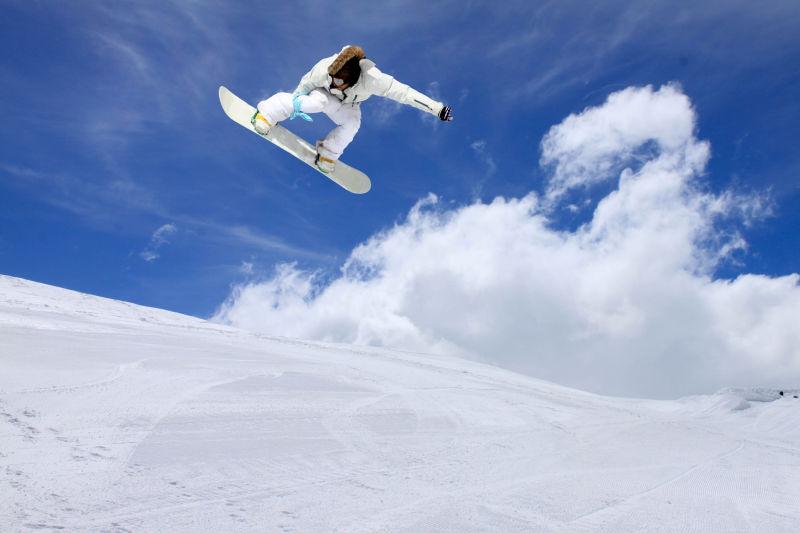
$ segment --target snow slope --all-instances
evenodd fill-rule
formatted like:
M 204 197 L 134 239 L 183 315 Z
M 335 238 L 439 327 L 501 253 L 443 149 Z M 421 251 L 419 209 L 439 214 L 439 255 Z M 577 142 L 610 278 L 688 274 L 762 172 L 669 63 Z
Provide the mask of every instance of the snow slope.
M 94 297 L 0 275 L 0 531 L 555 531 L 625 531 L 794 532 L 800 530 L 800 400 L 771 391 L 727 390 L 715 395 L 664 402 L 599 397 L 464 360 L 369 348 L 323 344 L 260 336 L 172 313 Z

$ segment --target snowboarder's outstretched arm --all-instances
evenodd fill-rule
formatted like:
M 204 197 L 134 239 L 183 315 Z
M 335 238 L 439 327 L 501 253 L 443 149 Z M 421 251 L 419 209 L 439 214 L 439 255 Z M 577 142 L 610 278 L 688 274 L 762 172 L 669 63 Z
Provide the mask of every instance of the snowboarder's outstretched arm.
M 343 84 L 342 80 L 348 78 L 344 85 L 335 85 L 337 98 L 347 103 L 353 104 L 360 99 L 359 103 L 372 95 L 387 97 L 401 103 L 435 115 L 444 121 L 450 121 L 453 117 L 451 108 L 435 100 L 388 75 L 380 71 L 371 60 L 365 58 L 363 49 L 353 45 L 343 47 L 340 53 L 321 60 L 307 73 L 301 79 L 293 94 L 295 98 L 311 93 L 314 89 L 323 89 L 330 92 L 334 89 L 334 81 L 338 84 Z M 346 66 L 353 61 L 357 63 L 355 68 Z M 337 82 L 335 76 L 340 78 Z
M 451 108 L 433 99 L 388 75 L 382 72 L 374 66 L 367 71 L 372 92 L 377 95 L 389 98 L 403 104 L 411 106 L 425 112 L 433 114 L 446 121 L 452 120 L 452 112 Z

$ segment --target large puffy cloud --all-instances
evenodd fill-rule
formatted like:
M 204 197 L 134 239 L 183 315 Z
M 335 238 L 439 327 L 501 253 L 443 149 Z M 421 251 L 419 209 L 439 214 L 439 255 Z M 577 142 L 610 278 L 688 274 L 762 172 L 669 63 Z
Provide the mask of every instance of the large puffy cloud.
M 271 279 L 237 286 L 214 318 L 245 328 L 277 335 L 470 356 L 542 378 L 598 392 L 649 397 L 671 397 L 731 386 L 796 384 L 800 376 L 800 332 L 794 323 L 800 314 L 800 289 L 797 275 L 774 278 L 746 274 L 730 280 L 713 278 L 716 266 L 745 244 L 730 222 L 754 217 L 764 210 L 764 198 L 705 192 L 699 183 L 710 154 L 709 144 L 696 138 L 696 116 L 689 100 L 677 86 L 630 88 L 612 95 L 602 105 L 571 116 L 550 130 L 542 142 L 542 165 L 553 169 L 545 193 L 442 210 L 433 195 L 419 202 L 403 222 L 375 236 L 354 249 L 338 277 L 331 280 L 281 264 Z M 609 179 L 618 185 L 596 205 L 590 221 L 573 231 L 553 229 L 551 214 L 567 192 L 580 192 Z

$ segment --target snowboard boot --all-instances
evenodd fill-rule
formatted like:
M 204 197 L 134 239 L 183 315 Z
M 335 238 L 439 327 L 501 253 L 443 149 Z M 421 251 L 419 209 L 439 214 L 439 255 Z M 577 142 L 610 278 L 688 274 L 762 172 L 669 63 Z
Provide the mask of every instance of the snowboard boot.
M 251 123 L 257 133 L 265 137 L 269 132 L 272 126 L 266 118 L 258 111 L 256 111 L 251 118 Z
M 330 158 L 322 155 L 320 152 L 321 141 L 317 141 L 316 146 L 317 150 L 317 154 L 315 160 L 315 164 L 318 169 L 325 174 L 329 174 L 334 172 L 335 168 L 336 160 Z
M 320 171 L 326 174 L 334 173 L 335 167 L 335 160 L 325 157 L 319 154 L 318 153 L 315 160 L 315 164 Z

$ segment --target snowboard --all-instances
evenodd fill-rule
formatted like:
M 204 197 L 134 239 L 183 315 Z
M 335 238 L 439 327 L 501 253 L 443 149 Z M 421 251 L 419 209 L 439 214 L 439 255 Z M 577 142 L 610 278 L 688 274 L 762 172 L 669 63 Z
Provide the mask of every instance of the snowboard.
M 227 116 L 235 122 L 262 138 L 266 139 L 299 159 L 348 191 L 357 194 L 363 194 L 369 191 L 371 187 L 371 182 L 368 176 L 362 172 L 349 166 L 341 161 L 337 161 L 334 173 L 324 173 L 315 166 L 316 151 L 315 147 L 279 124 L 273 126 L 266 136 L 258 135 L 250 121 L 257 109 L 241 99 L 225 87 L 219 86 L 219 98 L 222 107 Z

